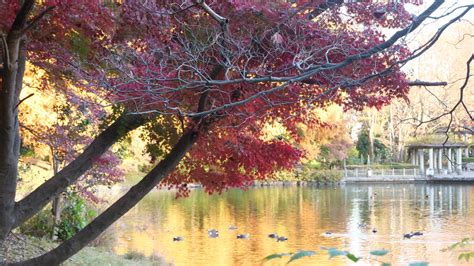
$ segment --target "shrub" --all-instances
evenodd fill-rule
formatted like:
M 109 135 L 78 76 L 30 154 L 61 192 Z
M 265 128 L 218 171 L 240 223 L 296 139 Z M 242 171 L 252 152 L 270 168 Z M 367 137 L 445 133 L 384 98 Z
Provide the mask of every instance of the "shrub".
M 32 236 L 37 237 L 44 237 L 48 236 L 49 238 L 52 234 L 53 226 L 53 219 L 51 211 L 51 206 L 49 205 L 35 215 L 19 227 L 19 231 L 23 234 Z
M 343 175 L 341 171 L 339 170 L 327 169 L 315 170 L 306 168 L 301 177 L 300 179 L 303 181 L 331 183 L 332 182 L 338 182 L 342 179 Z
M 61 220 L 58 226 L 58 238 L 64 241 L 70 238 L 87 225 L 96 215 L 95 210 L 86 205 L 86 201 L 74 194 L 67 199 L 64 207 L 61 214 Z
M 87 207 L 86 201 L 75 194 L 71 194 L 65 201 L 65 204 L 61 214 L 61 218 L 57 230 L 58 238 L 64 241 L 68 239 L 88 224 L 96 215 L 95 210 L 88 206 Z M 53 233 L 53 216 L 51 210 L 51 205 L 49 204 L 42 210 L 19 227 L 20 232 L 24 234 L 36 237 L 50 237 Z

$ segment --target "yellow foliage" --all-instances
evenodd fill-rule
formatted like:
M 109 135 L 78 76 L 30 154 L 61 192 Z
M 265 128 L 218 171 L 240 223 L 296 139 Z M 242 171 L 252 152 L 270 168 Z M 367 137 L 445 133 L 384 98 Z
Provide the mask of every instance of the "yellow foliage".
M 300 147 L 305 153 L 306 160 L 312 160 L 317 158 L 321 151 L 321 147 L 331 145 L 338 143 L 342 143 L 341 147 L 349 147 L 352 143 L 347 126 L 348 121 L 342 108 L 337 105 L 331 105 L 324 109 L 316 109 L 311 112 L 311 115 L 318 119 L 323 125 L 310 127 L 304 124 L 299 124 L 297 128 L 301 129 L 298 132 L 299 138 L 298 140 L 291 138 L 289 133 L 286 129 L 283 124 L 279 122 L 275 122 L 271 124 L 266 124 L 263 129 L 263 139 L 268 140 L 274 139 L 276 138 L 285 139 Z M 341 151 L 345 153 L 347 151 Z

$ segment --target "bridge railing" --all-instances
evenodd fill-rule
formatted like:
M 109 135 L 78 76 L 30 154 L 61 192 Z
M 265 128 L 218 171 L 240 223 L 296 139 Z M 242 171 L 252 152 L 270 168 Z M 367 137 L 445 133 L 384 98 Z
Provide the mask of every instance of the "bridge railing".
M 348 169 L 344 170 L 344 177 L 364 177 L 379 176 L 383 176 L 387 177 L 392 176 L 402 177 L 404 176 L 408 177 L 412 177 L 420 175 L 420 172 L 418 168 L 407 168 L 397 169 L 393 168 L 389 169 L 380 169 L 360 168 L 356 168 L 352 169 Z

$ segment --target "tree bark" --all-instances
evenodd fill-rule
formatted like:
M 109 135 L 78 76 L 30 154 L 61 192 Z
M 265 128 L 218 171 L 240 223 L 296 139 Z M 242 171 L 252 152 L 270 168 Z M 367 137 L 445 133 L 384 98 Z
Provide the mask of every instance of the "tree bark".
M 41 256 L 26 261 L 9 264 L 6 265 L 58 265 L 76 253 L 83 248 L 100 234 L 107 228 L 132 208 L 147 194 L 165 177 L 172 172 L 196 141 L 198 133 L 192 130 L 188 130 L 179 140 L 167 156 L 155 167 L 138 183 L 134 186 L 123 196 L 88 225 L 70 239 L 64 242 L 56 248 Z
M 62 198 L 63 198 L 62 194 L 60 194 L 55 196 L 52 202 L 52 210 L 53 220 L 52 237 L 51 235 L 52 240 L 56 240 L 58 237 L 58 227 L 61 219 L 62 205 Z M 59 171 L 59 167 L 60 161 L 56 153 L 56 149 L 52 147 L 51 146 L 51 151 L 53 166 L 53 175 L 56 175 Z
M 15 219 L 14 214 L 16 189 L 18 170 L 18 165 L 20 142 L 18 112 L 17 106 L 19 102 L 19 97 L 22 87 L 26 58 L 25 44 L 22 31 L 26 24 L 26 20 L 28 15 L 33 8 L 34 4 L 34 0 L 27 0 L 23 4 L 14 21 L 3 44 L 3 67 L 0 74 L 1 79 L 0 102 L 0 246 L 2 245 L 11 229 Z
M 15 209 L 15 220 L 14 227 L 18 226 L 31 217 L 41 209 L 57 195 L 62 192 L 73 183 L 89 169 L 99 157 L 107 151 L 112 145 L 129 132 L 144 124 L 147 120 L 144 115 L 129 115 L 125 112 L 113 123 L 107 129 L 97 136 L 91 144 L 85 149 L 83 153 L 61 170 L 55 175 L 17 203 Z

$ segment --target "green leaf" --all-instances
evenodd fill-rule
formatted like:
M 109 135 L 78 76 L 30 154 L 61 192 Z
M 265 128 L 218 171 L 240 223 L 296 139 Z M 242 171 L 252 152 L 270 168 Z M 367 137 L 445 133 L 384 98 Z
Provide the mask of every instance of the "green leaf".
M 428 266 L 428 262 L 412 262 L 414 263 L 409 263 L 409 266 Z
M 467 253 L 461 253 L 458 258 L 458 260 L 460 260 L 464 259 L 468 262 L 470 259 L 470 258 L 474 257 L 474 252 L 469 252 Z
M 453 250 L 459 247 L 460 248 L 464 247 L 470 244 L 472 239 L 470 238 L 464 238 L 462 240 L 451 245 L 446 248 L 445 248 L 440 251 L 444 252 L 448 251 Z
M 389 263 L 384 263 L 384 262 L 380 265 L 383 266 L 391 266 L 391 264 Z
M 347 253 L 346 255 L 347 259 L 348 257 L 351 261 L 356 262 L 361 258 L 356 257 L 355 255 L 351 253 Z
M 275 253 L 277 254 L 272 254 L 266 257 L 261 261 L 264 262 L 275 259 L 284 257 L 285 256 L 289 256 L 293 254 L 294 253 Z
M 288 264 L 292 262 L 293 261 L 298 260 L 304 257 L 311 256 L 317 253 L 314 251 L 306 250 L 308 251 L 301 250 L 303 251 L 299 251 L 293 255 L 287 263 Z
M 376 256 L 383 256 L 389 253 L 389 251 L 387 250 L 381 249 L 383 250 L 376 250 L 370 251 L 370 254 Z
M 339 250 L 335 248 L 330 248 L 329 250 L 328 248 L 328 253 L 330 258 L 332 258 L 338 256 L 344 256 L 348 253 L 345 251 Z

